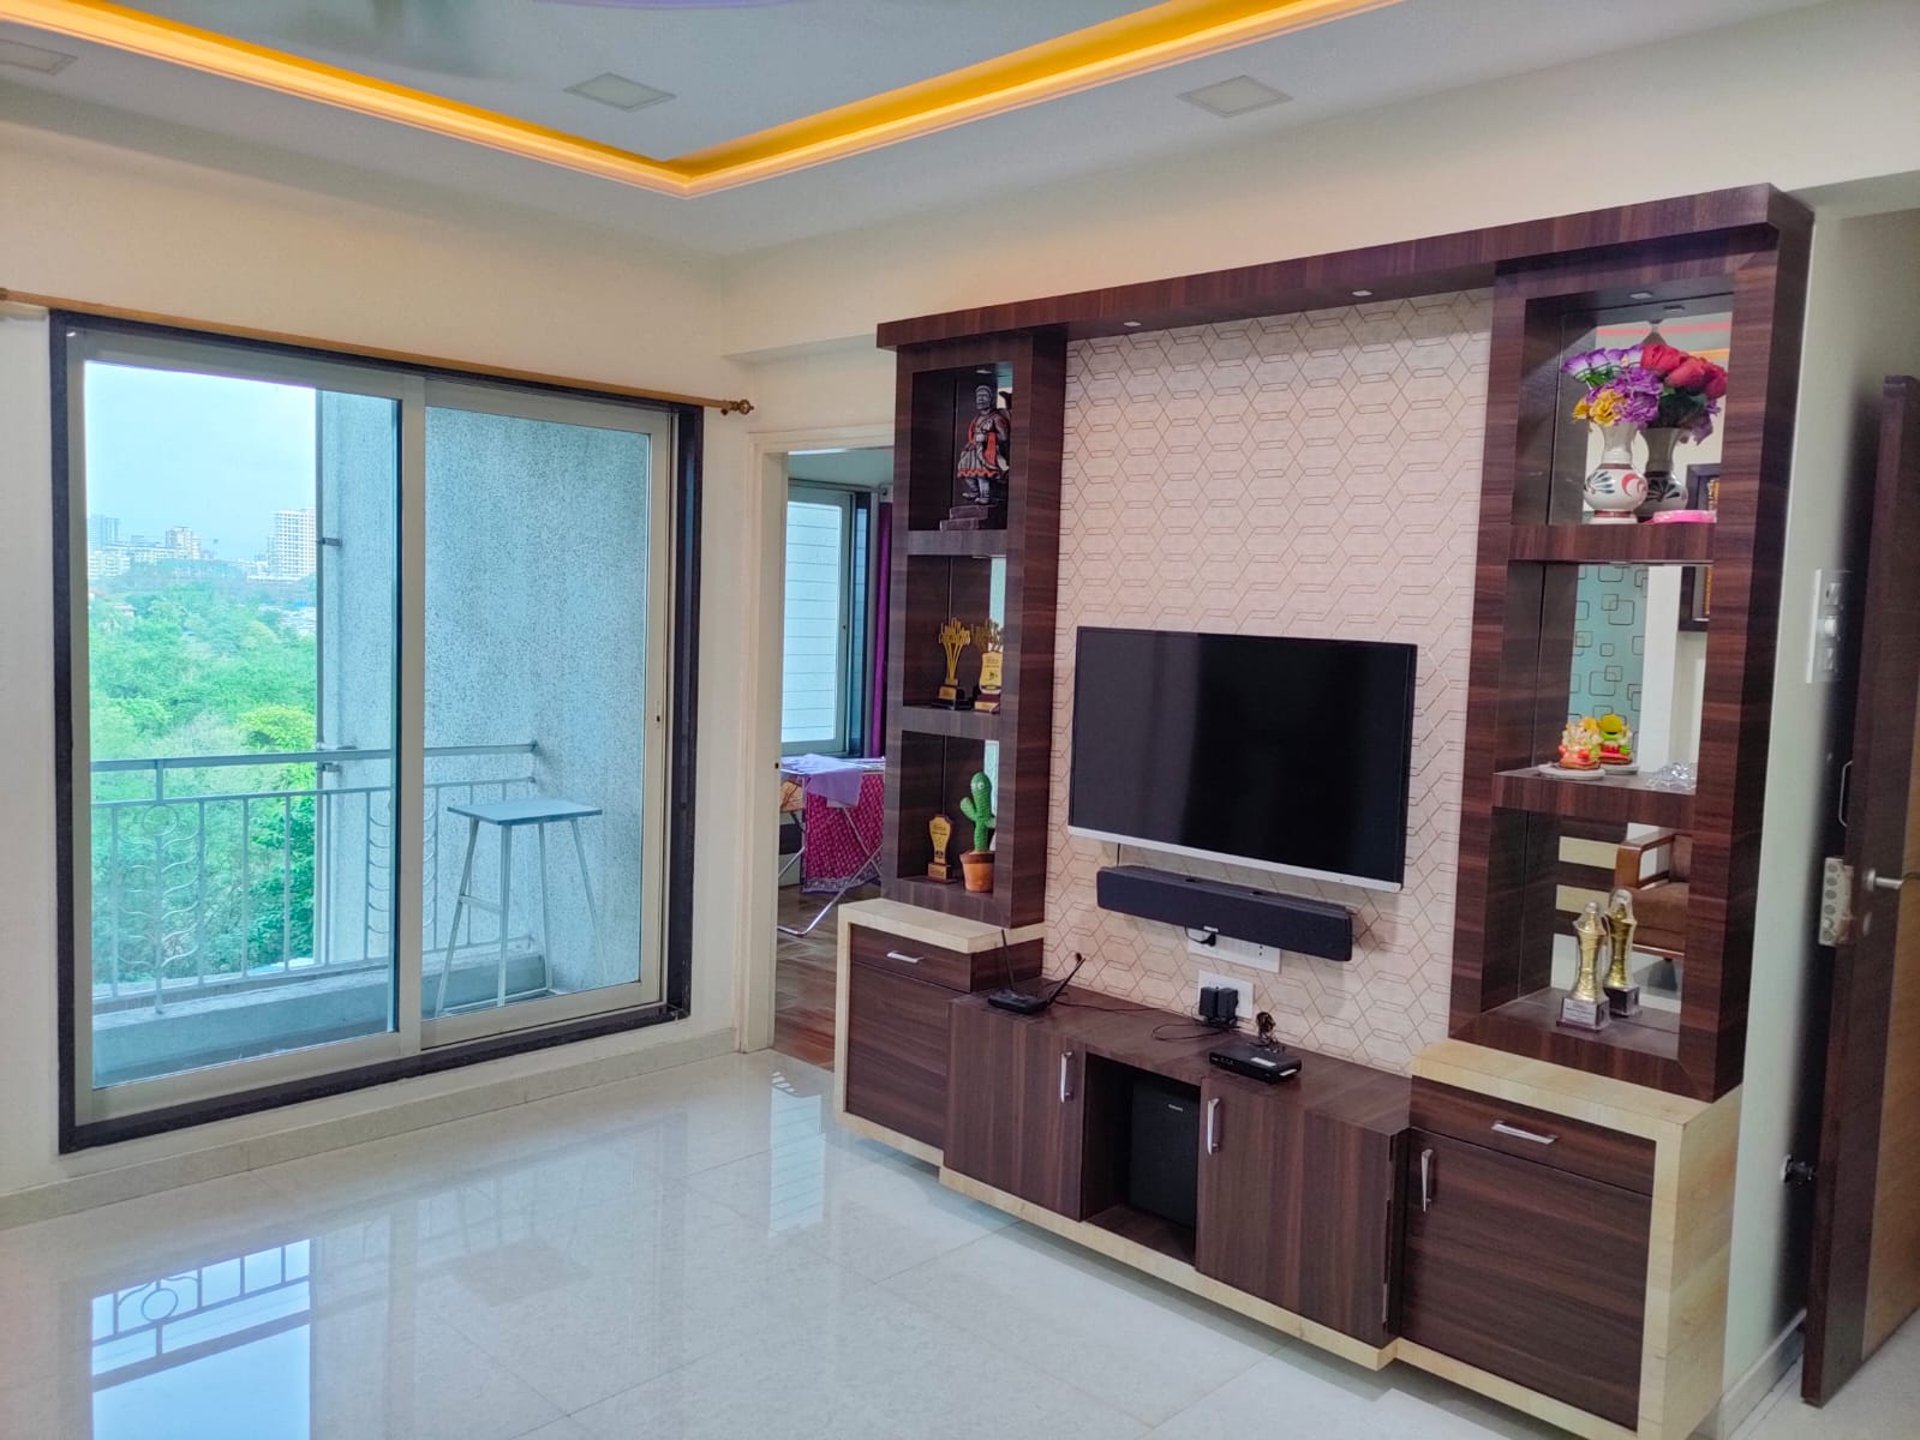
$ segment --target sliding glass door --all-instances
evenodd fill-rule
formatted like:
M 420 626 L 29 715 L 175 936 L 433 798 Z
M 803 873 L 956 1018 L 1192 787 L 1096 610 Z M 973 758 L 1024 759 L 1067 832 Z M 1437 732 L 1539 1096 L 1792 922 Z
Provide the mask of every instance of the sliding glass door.
M 69 845 L 71 1115 L 78 1126 L 388 1062 L 478 1037 L 662 1001 L 673 551 L 670 415 L 650 408 L 110 326 L 66 329 L 62 708 L 72 740 L 60 774 Z

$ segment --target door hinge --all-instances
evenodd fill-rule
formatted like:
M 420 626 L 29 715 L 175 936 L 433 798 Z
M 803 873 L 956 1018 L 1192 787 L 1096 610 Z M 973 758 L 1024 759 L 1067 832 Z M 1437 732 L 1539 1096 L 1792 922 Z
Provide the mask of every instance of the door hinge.
M 1830 947 L 1850 942 L 1853 934 L 1853 918 L 1852 899 L 1854 879 L 1852 868 L 1842 858 L 1829 856 L 1823 860 L 1822 890 L 1818 931 L 1818 944 Z

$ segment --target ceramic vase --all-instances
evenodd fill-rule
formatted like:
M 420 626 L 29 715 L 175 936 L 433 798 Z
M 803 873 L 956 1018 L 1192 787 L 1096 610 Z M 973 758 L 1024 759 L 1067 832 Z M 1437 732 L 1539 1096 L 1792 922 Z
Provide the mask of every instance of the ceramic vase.
M 1685 508 L 1687 501 L 1686 489 L 1673 475 L 1673 451 L 1680 434 L 1676 427 L 1652 427 L 1643 432 L 1647 450 L 1647 458 L 1643 472 L 1647 488 L 1646 497 L 1635 512 L 1637 518 L 1645 519 L 1658 512 Z
M 1635 524 L 1635 511 L 1648 496 L 1647 478 L 1633 466 L 1633 444 L 1642 427 L 1631 423 L 1597 425 L 1602 439 L 1602 455 L 1599 463 L 1586 477 L 1583 487 L 1584 500 L 1592 512 L 1591 523 Z

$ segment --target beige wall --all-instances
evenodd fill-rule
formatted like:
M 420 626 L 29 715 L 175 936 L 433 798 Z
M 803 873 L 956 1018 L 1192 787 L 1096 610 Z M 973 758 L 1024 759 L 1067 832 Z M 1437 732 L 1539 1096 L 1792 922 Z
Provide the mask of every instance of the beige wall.
M 424 194 L 414 210 L 251 178 L 0 123 L 0 286 L 349 342 L 679 391 L 739 394 L 741 372 L 715 352 L 718 290 L 705 270 L 645 252 L 623 238 L 569 230 L 510 211 Z M 702 614 L 708 651 L 702 668 L 695 990 L 691 1020 L 573 1049 L 540 1054 L 62 1160 L 55 1155 L 54 921 L 48 414 L 44 323 L 0 320 L 0 713 L 0 962 L 7 1002 L 0 1006 L 0 1091 L 7 1103 L 0 1134 L 0 1196 L 61 1179 L 576 1062 L 711 1035 L 730 1038 L 743 905 L 735 823 L 745 804 L 737 725 L 752 565 L 736 539 L 748 526 L 738 475 L 747 454 L 743 424 L 709 412 Z

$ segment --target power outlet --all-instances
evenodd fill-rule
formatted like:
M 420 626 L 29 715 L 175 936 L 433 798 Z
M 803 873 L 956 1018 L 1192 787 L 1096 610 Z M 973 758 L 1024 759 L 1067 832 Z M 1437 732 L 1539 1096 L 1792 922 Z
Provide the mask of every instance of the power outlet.
M 1235 989 L 1239 996 L 1236 1014 L 1243 1022 L 1250 1023 L 1255 1012 L 1252 982 L 1201 971 L 1198 977 L 1193 999 L 1193 1009 L 1197 1014 L 1200 1003 L 1200 991 L 1207 987 L 1214 986 Z
M 1215 934 L 1208 940 L 1196 939 L 1190 931 L 1187 936 L 1187 948 L 1190 954 L 1197 957 L 1278 974 L 1280 968 L 1280 952 L 1277 948 Z

